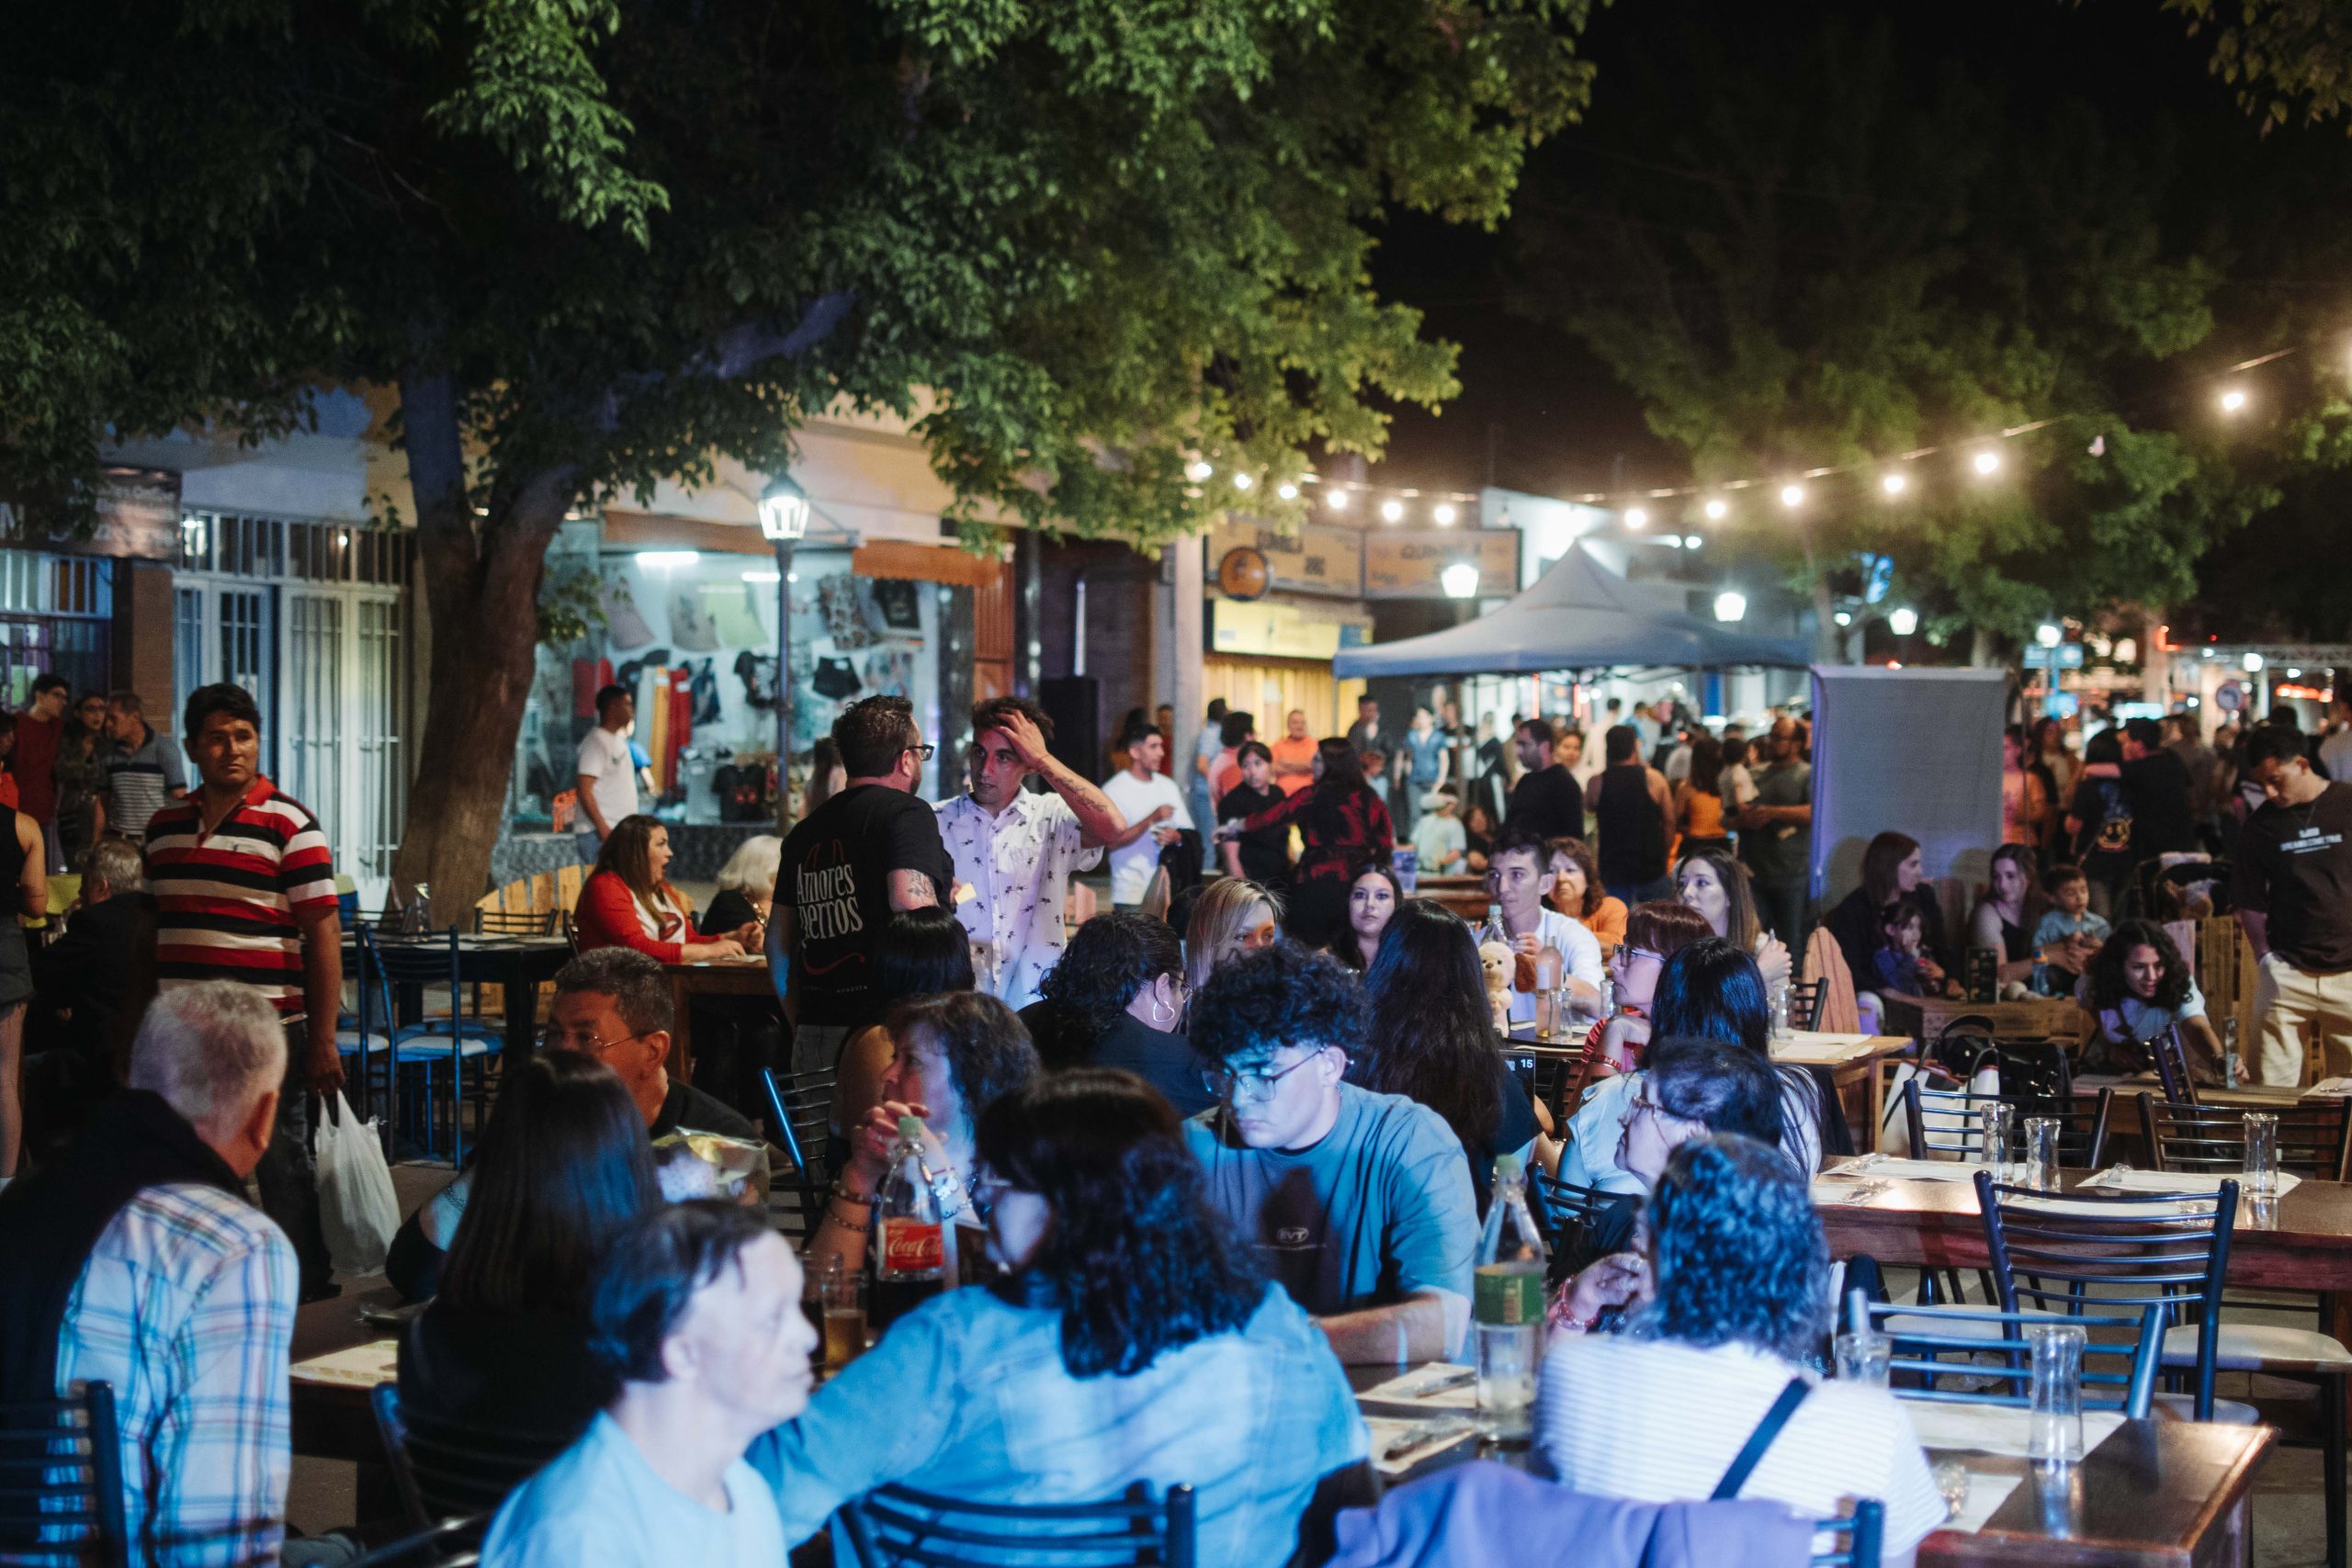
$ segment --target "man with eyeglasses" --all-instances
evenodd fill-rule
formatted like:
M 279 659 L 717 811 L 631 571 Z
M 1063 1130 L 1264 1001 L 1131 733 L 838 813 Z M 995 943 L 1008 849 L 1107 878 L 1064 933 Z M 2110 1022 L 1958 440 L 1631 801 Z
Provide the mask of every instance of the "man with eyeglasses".
M 946 903 L 956 880 L 934 810 L 915 794 L 933 748 L 922 741 L 907 698 L 877 695 L 854 704 L 836 719 L 831 733 L 847 777 L 844 785 L 794 827 L 784 842 L 766 946 L 786 1018 L 794 1024 L 793 1071 L 831 1070 L 850 1036 L 875 1021 L 886 1002 L 874 983 L 876 951 L 893 913 Z
M 1344 1081 L 1350 1056 L 1364 1034 L 1361 988 L 1336 959 L 1285 942 L 1231 959 L 1216 970 L 1194 1004 L 1192 1044 L 1208 1065 L 1206 1078 L 1221 1103 L 1185 1123 L 1186 1139 L 1204 1167 L 1209 1195 L 1257 1252 L 1261 1264 L 1318 1323 L 1340 1360 L 1355 1365 L 1420 1361 L 1455 1354 L 1466 1327 L 1479 1227 L 1466 1159 L 1457 1138 L 1434 1110 L 1405 1097 L 1371 1092 Z

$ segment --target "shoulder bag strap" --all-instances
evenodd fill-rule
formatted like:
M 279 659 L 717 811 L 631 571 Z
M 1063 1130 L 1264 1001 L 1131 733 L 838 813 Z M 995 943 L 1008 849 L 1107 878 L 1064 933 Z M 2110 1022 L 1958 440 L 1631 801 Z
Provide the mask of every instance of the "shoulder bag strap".
M 1736 1497 L 1743 1485 L 1792 1415 L 1810 1393 L 1810 1383 L 1800 1378 L 1791 1380 L 1752 1433 L 1717 1484 L 1709 1500 L 1724 1500 Z

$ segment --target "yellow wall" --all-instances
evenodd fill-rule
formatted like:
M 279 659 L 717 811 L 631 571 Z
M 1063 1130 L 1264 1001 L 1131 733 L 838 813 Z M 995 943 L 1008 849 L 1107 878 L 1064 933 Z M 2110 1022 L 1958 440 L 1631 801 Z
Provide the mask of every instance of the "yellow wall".
M 1363 680 L 1338 680 L 1328 665 L 1305 660 L 1255 660 L 1210 653 L 1204 659 L 1203 701 L 1222 697 L 1229 707 L 1253 713 L 1258 735 L 1267 741 L 1283 735 L 1286 713 L 1295 708 L 1306 711 L 1311 733 L 1317 738 L 1343 735 L 1354 717 L 1356 701 L 1365 688 Z

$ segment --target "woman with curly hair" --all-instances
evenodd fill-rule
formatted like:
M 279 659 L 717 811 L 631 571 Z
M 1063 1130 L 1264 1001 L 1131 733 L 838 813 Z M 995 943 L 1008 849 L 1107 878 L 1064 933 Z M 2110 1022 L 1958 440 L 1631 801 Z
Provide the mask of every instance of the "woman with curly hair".
M 1656 1503 L 1707 1499 L 1754 1431 L 1793 1382 L 1804 1395 L 1737 1495 L 1779 1501 L 1816 1518 L 1837 1517 L 1850 1496 L 1877 1498 L 1886 1506 L 1883 1562 L 1909 1564 L 1917 1543 L 1944 1522 L 1946 1510 L 1910 1420 L 1886 1388 L 1818 1380 L 1810 1369 L 1830 1321 L 1828 1251 L 1807 1183 L 1777 1152 L 1744 1136 L 1700 1135 L 1673 1149 L 1645 1207 L 1638 1265 L 1623 1298 L 1632 1309 L 1623 1334 L 1591 1334 L 1576 1319 L 1552 1337 L 1539 1381 L 1535 1443 L 1559 1481 L 1580 1493 Z
M 1203 1175 L 1163 1098 L 1125 1073 L 1085 1068 L 1041 1079 L 993 1104 L 980 1117 L 978 1144 L 990 1210 L 990 1253 L 1006 1273 L 989 1286 L 953 1290 L 925 1303 L 819 1391 L 804 1415 L 757 1442 L 749 1458 L 776 1487 L 787 1540 L 812 1535 L 842 1503 L 890 1482 L 977 1504 L 1050 1505 L 1098 1501 L 1141 1481 L 1158 1487 L 1181 1479 L 1195 1489 L 1198 1560 L 1216 1563 L 1283 1562 L 1295 1552 L 1299 1520 L 1318 1482 L 1365 1459 L 1369 1442 L 1344 1375 L 1320 1332 L 1281 1287 L 1261 1281 L 1205 1193 Z
M 1080 925 L 1057 967 L 1046 976 L 1042 987 L 1063 1029 L 1054 1054 L 1040 1050 L 1049 1071 L 1088 1065 L 1132 1072 L 1159 1090 L 1182 1118 L 1207 1109 L 1216 1102 L 1203 1080 L 1204 1065 L 1188 1044 L 1183 1028 L 1186 996 L 1182 944 L 1165 922 L 1134 911 L 1114 910 Z
M 1489 1201 L 1494 1161 L 1501 1152 L 1526 1152 L 1541 1132 L 1537 1110 L 1498 1047 L 1476 942 L 1468 925 L 1433 900 L 1415 898 L 1399 904 L 1363 984 L 1369 1019 L 1365 1048 L 1354 1064 L 1352 1077 L 1365 1089 L 1408 1097 L 1436 1111 L 1459 1140 L 1465 1155 L 1481 1217 Z
M 2096 1033 L 2082 1046 L 2079 1071 L 2132 1075 L 2153 1070 L 2150 1043 L 2177 1027 L 2186 1043 L 2193 1043 L 2214 1065 L 2222 1061 L 2222 1048 L 2191 972 L 2161 925 L 2141 919 L 2119 924 L 2078 981 L 2076 1002 L 2096 1020 Z
M 1330 952 L 1349 968 L 1361 974 L 1371 970 L 1382 948 L 1385 931 L 1405 897 L 1401 884 L 1388 862 L 1367 860 L 1351 870 L 1346 924 L 1330 943 Z
M 1546 841 L 1549 867 L 1555 879 L 1549 901 L 1554 908 L 1586 926 L 1605 948 L 1624 942 L 1629 908 L 1624 901 L 1608 894 L 1601 884 L 1597 858 L 1586 840 L 1573 838 L 1555 838 Z

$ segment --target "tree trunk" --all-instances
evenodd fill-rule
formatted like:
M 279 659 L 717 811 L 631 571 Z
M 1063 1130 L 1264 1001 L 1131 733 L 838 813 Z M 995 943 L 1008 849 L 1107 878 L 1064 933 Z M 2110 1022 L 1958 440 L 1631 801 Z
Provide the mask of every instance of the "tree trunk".
M 1973 668 L 1997 668 L 2001 662 L 1999 643 L 1996 634 L 1988 627 L 1980 624 L 1972 628 L 1970 663 Z
M 534 677 L 539 584 L 546 553 L 572 500 L 577 470 L 557 464 L 492 478 L 484 517 L 476 517 L 467 479 L 458 387 L 445 371 L 416 371 L 401 378 L 402 417 L 416 507 L 419 556 L 432 631 L 427 711 L 401 845 L 393 867 L 393 899 L 404 904 L 416 886 L 428 887 L 436 924 L 466 923 L 465 912 L 490 886 L 490 857 L 502 826 L 516 736 Z
M 1846 662 L 1843 640 L 1834 620 L 1835 607 L 1831 585 L 1818 560 L 1809 536 L 1803 545 L 1811 600 L 1815 616 L 1814 645 L 1815 662 L 1832 666 Z

